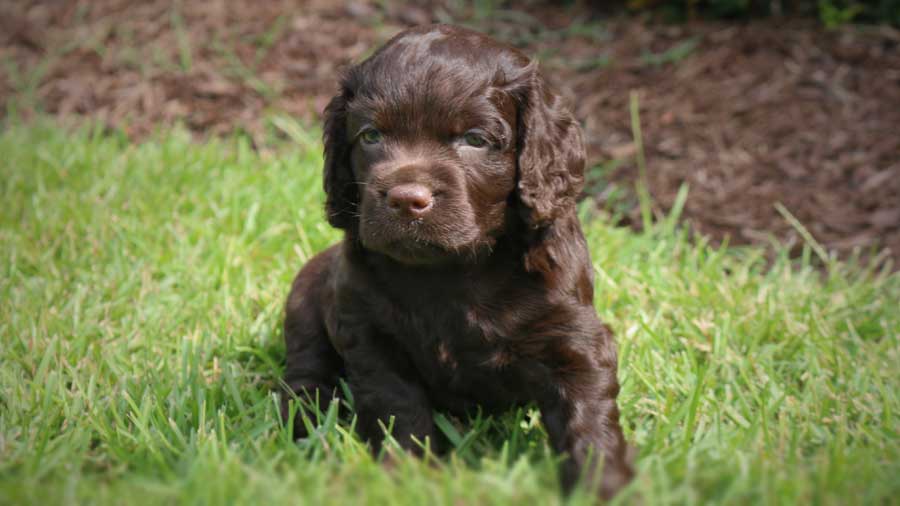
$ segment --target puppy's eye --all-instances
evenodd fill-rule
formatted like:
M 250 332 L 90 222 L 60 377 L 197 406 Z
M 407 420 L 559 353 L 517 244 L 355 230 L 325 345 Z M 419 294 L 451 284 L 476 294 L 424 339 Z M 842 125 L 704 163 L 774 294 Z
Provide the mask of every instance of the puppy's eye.
M 482 134 L 479 131 L 473 130 L 464 134 L 463 139 L 465 143 L 469 146 L 479 148 L 486 146 L 488 142 Z
M 382 134 L 377 130 L 373 128 L 368 128 L 361 132 L 359 137 L 364 144 L 370 145 L 379 144 L 382 140 Z

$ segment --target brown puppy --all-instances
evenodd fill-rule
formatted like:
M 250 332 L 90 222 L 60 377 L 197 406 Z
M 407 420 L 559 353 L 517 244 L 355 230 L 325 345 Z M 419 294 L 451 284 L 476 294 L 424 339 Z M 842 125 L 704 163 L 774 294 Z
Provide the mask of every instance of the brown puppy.
M 325 181 L 327 220 L 345 232 L 344 241 L 313 258 L 296 277 L 286 306 L 287 383 L 295 394 L 332 398 L 339 378 L 344 376 L 354 396 L 360 435 L 378 449 L 384 436 L 379 424 L 394 416 L 393 435 L 403 447 L 418 451 L 412 438 L 436 440 L 432 409 L 464 413 L 479 405 L 490 413 L 531 402 L 537 403 L 553 448 L 568 455 L 561 474 L 567 491 L 582 475 L 601 480 L 601 493 L 608 498 L 631 478 L 617 407 L 617 361 L 613 337 L 594 312 L 592 264 L 576 214 L 575 201 L 583 184 L 584 152 L 579 126 L 538 72 L 537 65 L 519 51 L 472 31 L 443 24 L 403 31 L 365 61 L 349 70 L 325 112 Z

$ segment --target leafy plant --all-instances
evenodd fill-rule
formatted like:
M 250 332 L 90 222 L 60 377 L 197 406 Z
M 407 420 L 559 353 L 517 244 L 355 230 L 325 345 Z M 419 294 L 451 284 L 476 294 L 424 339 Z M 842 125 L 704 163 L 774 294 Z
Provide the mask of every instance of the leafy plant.
M 669 19 L 679 21 L 697 18 L 728 19 L 744 19 L 782 15 L 784 14 L 816 17 L 827 27 L 831 28 L 852 22 L 885 23 L 900 26 L 900 0 L 714 0 L 630 0 L 626 3 L 629 9 L 636 11 L 655 11 L 663 13 Z

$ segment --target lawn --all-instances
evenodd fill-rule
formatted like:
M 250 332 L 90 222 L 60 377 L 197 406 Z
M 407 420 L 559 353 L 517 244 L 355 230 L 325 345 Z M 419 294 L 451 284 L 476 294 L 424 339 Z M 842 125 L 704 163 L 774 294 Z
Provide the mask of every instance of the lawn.
M 450 455 L 421 461 L 400 456 L 390 468 L 372 458 L 352 433 L 349 406 L 328 406 L 313 437 L 295 443 L 278 419 L 276 390 L 283 365 L 282 304 L 293 274 L 309 257 L 341 237 L 323 221 L 319 135 L 282 121 L 289 138 L 260 153 L 241 137 L 197 143 L 176 128 L 136 145 L 117 134 L 88 129 L 66 129 L 39 122 L 30 126 L 7 125 L 0 139 L 0 504 L 517 504 L 561 504 L 554 465 L 537 412 L 530 408 L 498 418 L 438 419 L 456 448 Z M 714 248 L 701 239 L 692 240 L 675 213 L 643 233 L 610 226 L 602 214 L 584 206 L 582 215 L 596 270 L 596 308 L 615 330 L 620 348 L 621 406 L 626 435 L 639 449 L 637 481 L 615 500 L 623 504 L 897 504 L 900 493 L 900 276 L 887 269 L 833 260 L 811 241 L 797 260 L 788 259 L 785 247 Z M 568 503 L 590 504 L 588 494 L 575 494 Z

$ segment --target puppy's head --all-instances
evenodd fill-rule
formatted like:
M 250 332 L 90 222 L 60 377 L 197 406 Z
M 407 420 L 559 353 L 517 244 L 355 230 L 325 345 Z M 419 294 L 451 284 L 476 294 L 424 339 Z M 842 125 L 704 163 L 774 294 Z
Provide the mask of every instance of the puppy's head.
M 349 70 L 341 84 L 341 90 L 325 109 L 325 171 L 326 209 L 331 225 L 351 231 L 366 249 L 377 251 L 405 264 L 430 264 L 471 260 L 486 252 L 519 221 L 532 231 L 548 227 L 572 208 L 583 181 L 584 152 L 579 127 L 542 80 L 534 63 L 519 51 L 473 31 L 445 25 L 413 28 L 397 35 L 365 61 Z

